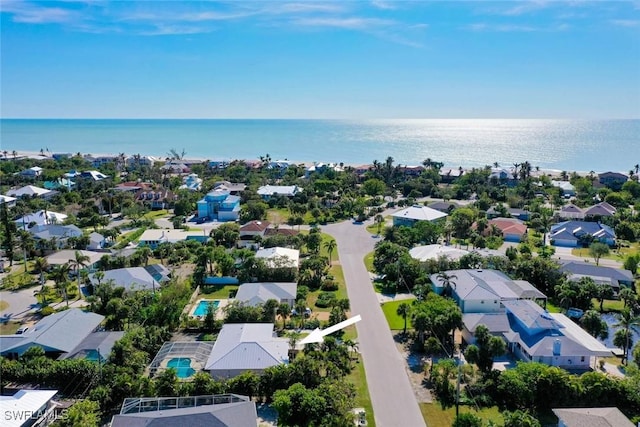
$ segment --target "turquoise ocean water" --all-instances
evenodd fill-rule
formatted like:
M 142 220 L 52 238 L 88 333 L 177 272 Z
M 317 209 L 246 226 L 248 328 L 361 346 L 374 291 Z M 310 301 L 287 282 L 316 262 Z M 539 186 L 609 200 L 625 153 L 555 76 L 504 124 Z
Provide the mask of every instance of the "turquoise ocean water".
M 333 120 L 131 120 L 111 119 L 63 120 L 1 119 L 0 124 L 0 150 L 23 151 L 77 152 L 97 154 L 110 153 L 144 154 L 165 157 L 170 149 L 185 150 L 186 157 L 222 160 L 255 159 L 268 153 L 271 158 L 310 162 L 340 162 L 357 165 L 393 157 L 396 163 L 414 165 L 427 158 L 443 162 L 447 168 L 482 166 L 497 162 L 504 166 L 527 160 L 535 167 L 573 171 L 629 171 L 640 159 L 640 120 L 561 120 L 481 119 Z

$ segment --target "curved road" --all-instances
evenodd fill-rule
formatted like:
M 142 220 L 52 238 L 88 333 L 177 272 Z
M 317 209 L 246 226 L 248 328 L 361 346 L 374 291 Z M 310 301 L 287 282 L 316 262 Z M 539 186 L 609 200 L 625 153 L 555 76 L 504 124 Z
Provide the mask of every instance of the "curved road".
M 356 324 L 358 335 L 358 346 L 362 355 L 371 399 L 374 411 L 376 425 L 380 427 L 417 427 L 426 426 L 406 371 L 406 364 L 396 347 L 390 329 L 381 309 L 363 260 L 365 255 L 372 251 L 377 240 L 365 229 L 365 224 L 354 224 L 349 221 L 323 226 L 322 231 L 331 235 L 336 239 L 339 257 L 343 270 L 352 313 L 362 315 L 362 320 Z

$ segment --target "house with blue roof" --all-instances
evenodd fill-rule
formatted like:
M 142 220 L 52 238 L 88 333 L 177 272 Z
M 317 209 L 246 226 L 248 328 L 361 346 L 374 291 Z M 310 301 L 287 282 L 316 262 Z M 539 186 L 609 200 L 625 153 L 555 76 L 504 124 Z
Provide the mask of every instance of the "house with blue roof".
M 238 219 L 240 211 L 240 196 L 232 195 L 226 190 L 216 189 L 205 195 L 203 199 L 199 200 L 197 203 L 198 218 L 206 218 L 207 220 L 228 221 L 234 221 Z
M 587 246 L 593 241 L 599 241 L 610 246 L 614 246 L 616 237 L 614 230 L 609 226 L 597 222 L 577 221 L 566 221 L 553 225 L 550 230 L 549 239 L 551 244 L 555 246 L 568 247 L 574 247 Z

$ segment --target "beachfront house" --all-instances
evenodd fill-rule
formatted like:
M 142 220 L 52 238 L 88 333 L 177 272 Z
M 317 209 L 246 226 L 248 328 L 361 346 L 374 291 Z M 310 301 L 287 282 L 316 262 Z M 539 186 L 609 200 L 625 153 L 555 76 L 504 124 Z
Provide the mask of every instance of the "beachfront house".
M 622 187 L 622 185 L 630 178 L 625 174 L 617 172 L 612 172 L 611 171 L 607 172 L 598 174 L 598 183 L 603 186 L 615 191 L 619 191 Z
M 231 195 L 229 191 L 218 189 L 209 192 L 202 199 L 197 202 L 197 208 L 198 218 L 208 221 L 216 220 L 217 221 L 235 221 L 239 218 L 240 208 L 240 197 L 238 196 Z
M 232 378 L 244 372 L 249 371 L 260 374 L 269 367 L 289 362 L 289 338 L 278 338 L 274 331 L 274 325 L 270 323 L 247 323 L 245 324 L 224 324 L 219 334 L 209 357 L 205 365 L 205 370 L 209 372 L 212 377 L 220 379 Z
M 607 225 L 596 222 L 579 221 L 575 220 L 562 222 L 551 226 L 549 235 L 551 244 L 555 246 L 570 247 L 575 247 L 588 246 L 593 241 L 599 241 L 610 246 L 614 246 L 616 237 L 614 230 Z
M 153 167 L 156 161 L 155 157 L 149 156 L 134 155 L 127 158 L 126 161 L 127 166 L 134 169 L 142 167 L 154 168 Z
M 139 239 L 139 247 L 147 246 L 153 249 L 157 248 L 162 243 L 174 243 L 186 240 L 196 240 L 204 244 L 210 237 L 203 231 L 189 231 L 177 229 L 172 230 L 168 229 L 148 229 L 143 232 Z
M 44 170 L 44 169 L 38 166 L 35 166 L 24 170 L 20 172 L 20 174 L 23 178 L 30 179 L 35 179 L 41 176 Z
M 113 416 L 109 427 L 181 427 L 185 426 L 196 427 L 210 426 L 215 427 L 241 427 L 257 425 L 257 418 L 256 405 L 249 397 L 232 394 L 206 395 L 182 397 L 138 397 L 126 398 L 123 403 L 120 414 Z
M 296 185 L 287 186 L 271 185 L 265 185 L 258 188 L 257 193 L 264 200 L 268 200 L 273 197 L 282 196 L 290 198 L 294 197 L 298 193 L 302 192 L 302 188 L 300 188 Z
M 297 283 L 288 283 L 276 282 L 274 283 L 245 283 L 239 286 L 235 299 L 243 304 L 251 306 L 256 306 L 262 304 L 271 299 L 278 301 L 278 303 L 287 303 L 292 309 L 296 301 L 297 289 Z
M 446 217 L 447 214 L 426 206 L 414 205 L 408 208 L 395 212 L 392 216 L 394 226 L 413 226 L 416 222 L 423 221 L 427 221 L 431 222 L 439 220 Z
M 76 308 L 72 308 L 43 318 L 20 334 L 8 335 L 0 335 L 0 355 L 10 358 L 16 358 L 20 356 L 30 348 L 36 346 L 41 347 L 44 351 L 46 356 L 56 358 L 75 349 L 84 340 L 97 329 L 104 319 L 104 316 L 94 313 L 86 312 Z

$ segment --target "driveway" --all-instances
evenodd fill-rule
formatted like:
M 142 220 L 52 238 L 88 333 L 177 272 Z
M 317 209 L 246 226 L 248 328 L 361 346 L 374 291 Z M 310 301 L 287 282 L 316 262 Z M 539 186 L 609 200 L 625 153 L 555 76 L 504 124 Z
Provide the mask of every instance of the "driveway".
M 37 300 L 34 295 L 34 291 L 39 289 L 39 287 L 33 287 L 16 291 L 0 291 L 0 300 L 9 304 L 7 308 L 0 312 L 0 321 L 4 322 L 9 321 L 16 321 L 21 320 L 32 313 L 32 310 L 39 308 Z
M 373 250 L 375 243 L 379 240 L 366 231 L 365 224 L 354 224 L 348 221 L 340 223 L 323 226 L 322 231 L 331 235 L 336 239 L 340 261 L 343 270 L 351 306 L 351 313 L 362 315 L 362 320 L 356 324 L 359 350 L 362 356 L 375 417 L 376 425 L 383 427 L 391 427 L 402 426 L 413 427 L 426 426 L 405 368 L 405 361 L 397 349 L 388 325 L 380 307 L 380 304 L 363 261 L 364 256 Z

